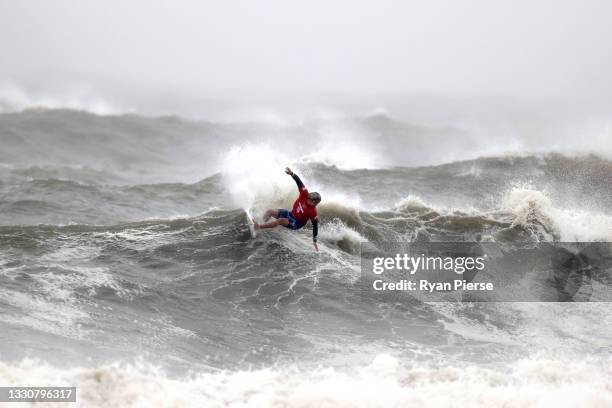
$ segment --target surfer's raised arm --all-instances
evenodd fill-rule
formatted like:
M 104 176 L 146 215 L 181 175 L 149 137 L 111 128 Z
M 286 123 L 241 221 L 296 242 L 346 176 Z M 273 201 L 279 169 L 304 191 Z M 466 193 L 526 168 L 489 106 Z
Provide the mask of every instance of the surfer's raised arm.
M 305 186 L 304 184 L 299 177 L 294 173 L 293 173 L 291 169 L 287 167 L 285 170 L 285 172 L 293 178 L 297 185 L 300 192 L 303 190 L 305 190 Z

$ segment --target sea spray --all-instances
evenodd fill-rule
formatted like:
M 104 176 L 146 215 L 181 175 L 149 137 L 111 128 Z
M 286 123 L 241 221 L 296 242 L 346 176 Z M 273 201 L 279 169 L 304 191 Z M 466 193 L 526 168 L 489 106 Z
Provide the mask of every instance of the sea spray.
M 548 239 L 552 239 L 571 242 L 576 241 L 599 241 L 612 240 L 612 217 L 601 213 L 579 209 L 561 207 L 562 203 L 555 203 L 543 192 L 527 188 L 515 188 L 510 191 L 507 199 L 507 203 L 514 217 L 513 226 L 520 226 L 536 230 Z
M 282 198 L 290 188 L 292 181 L 284 173 L 284 168 L 290 163 L 288 157 L 266 145 L 246 144 L 232 147 L 225 155 L 222 166 L 222 173 L 225 186 L 231 195 L 235 208 L 242 208 L 246 210 L 252 210 L 255 216 L 260 216 L 267 206 Z

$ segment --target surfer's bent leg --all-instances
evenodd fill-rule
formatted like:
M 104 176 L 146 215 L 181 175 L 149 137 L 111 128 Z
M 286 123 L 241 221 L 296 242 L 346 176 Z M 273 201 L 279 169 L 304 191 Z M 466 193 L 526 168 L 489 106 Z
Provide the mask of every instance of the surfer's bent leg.
M 289 225 L 289 220 L 286 218 L 280 218 L 263 224 L 261 224 L 255 223 L 255 229 L 275 228 L 276 227 L 280 225 L 285 226 Z
M 278 218 L 278 210 L 273 209 L 269 209 L 265 212 L 264 217 L 264 222 L 267 222 L 271 217 Z
M 277 218 L 275 221 L 265 222 L 262 224 L 255 223 L 255 229 L 269 228 L 273 228 L 280 225 L 292 229 L 298 229 L 302 227 L 293 216 L 289 210 L 283 209 L 276 210 L 268 210 L 265 215 L 266 216 L 265 221 L 271 217 Z

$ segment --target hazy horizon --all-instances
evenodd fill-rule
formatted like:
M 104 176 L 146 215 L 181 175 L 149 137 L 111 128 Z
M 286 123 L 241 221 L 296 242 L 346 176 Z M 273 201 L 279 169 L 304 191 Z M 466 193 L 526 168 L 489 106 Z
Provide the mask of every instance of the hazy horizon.
M 413 2 L 310 2 L 306 5 L 278 1 L 221 3 L 186 1 L 169 3 L 134 1 L 127 3 L 60 0 L 42 3 L 28 0 L 17 3 L 0 2 L 0 43 L 5 58 L 0 69 L 0 110 L 19 109 L 32 105 L 79 107 L 100 113 L 121 111 L 180 113 L 171 111 L 173 106 L 208 101 L 214 104 L 230 103 L 259 104 L 327 105 L 358 98 L 371 101 L 370 109 L 387 100 L 429 98 L 436 100 L 559 100 L 574 104 L 584 103 L 609 104 L 612 87 L 612 46 L 612 29 L 606 20 L 612 11 L 612 3 L 600 1 L 536 2 L 436 1 L 425 4 Z

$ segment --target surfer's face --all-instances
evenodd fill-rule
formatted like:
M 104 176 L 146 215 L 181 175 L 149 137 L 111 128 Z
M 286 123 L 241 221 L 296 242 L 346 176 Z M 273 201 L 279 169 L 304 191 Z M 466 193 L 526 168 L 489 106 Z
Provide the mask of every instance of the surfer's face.
M 307 205 L 312 207 L 316 207 L 318 203 L 318 202 L 311 199 L 312 198 L 307 198 L 306 201 Z

